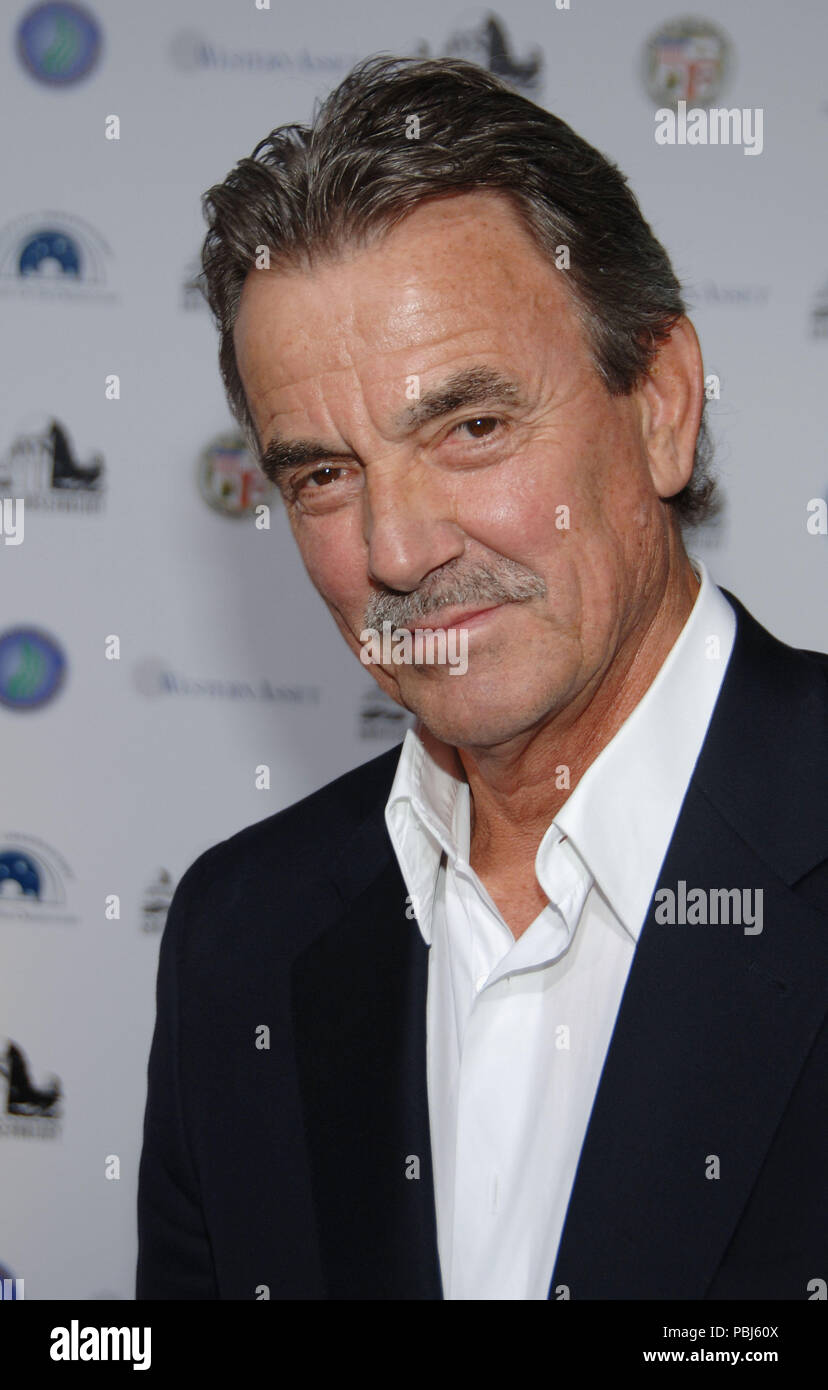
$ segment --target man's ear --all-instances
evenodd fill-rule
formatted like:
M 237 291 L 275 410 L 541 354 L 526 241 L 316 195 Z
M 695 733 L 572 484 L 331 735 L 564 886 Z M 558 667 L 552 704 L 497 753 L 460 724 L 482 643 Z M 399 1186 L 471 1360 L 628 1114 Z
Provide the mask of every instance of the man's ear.
M 636 390 L 641 414 L 642 435 L 654 487 L 661 498 L 672 497 L 686 486 L 692 474 L 696 442 L 704 403 L 704 380 L 702 355 L 695 330 L 688 317 L 684 316 L 675 324 L 669 339 L 662 345 L 646 379 Z

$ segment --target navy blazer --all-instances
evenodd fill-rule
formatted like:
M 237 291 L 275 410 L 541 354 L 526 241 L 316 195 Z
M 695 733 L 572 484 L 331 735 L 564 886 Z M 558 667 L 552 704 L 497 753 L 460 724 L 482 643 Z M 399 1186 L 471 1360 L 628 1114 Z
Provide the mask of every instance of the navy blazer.
M 188 869 L 177 889 L 161 943 L 139 1183 L 138 1299 L 441 1299 L 426 1083 L 426 998 L 428 951 L 416 922 L 406 915 L 406 889 L 384 824 L 384 811 L 400 752 L 399 745 L 297 803 L 209 849 Z M 659 925 L 652 901 L 631 966 L 580 1157 L 549 1292 L 551 1299 L 808 1299 L 828 1273 L 826 968 L 828 964 L 828 655 L 790 648 L 772 636 L 725 590 L 738 618 L 733 655 L 659 876 L 658 885 L 763 889 L 763 931 L 749 936 L 738 925 Z

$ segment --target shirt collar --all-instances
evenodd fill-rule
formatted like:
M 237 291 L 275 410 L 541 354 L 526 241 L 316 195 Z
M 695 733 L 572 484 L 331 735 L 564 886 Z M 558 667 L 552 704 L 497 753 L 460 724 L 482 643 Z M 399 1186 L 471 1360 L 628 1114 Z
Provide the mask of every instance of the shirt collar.
M 414 912 L 425 940 L 430 945 L 432 909 L 438 870 L 443 853 L 452 861 L 467 862 L 469 851 L 469 785 L 442 769 L 428 752 L 414 729 L 409 728 L 406 733 L 390 794 L 385 809 L 386 825 L 406 882 Z
M 547 894 L 553 860 L 559 863 L 563 853 L 574 855 L 587 870 L 629 934 L 637 940 L 719 692 L 735 634 L 735 614 L 699 558 L 691 559 L 701 584 L 691 613 L 651 685 L 619 730 L 590 765 L 543 836 L 535 859 L 535 873 Z M 433 898 L 443 852 L 452 862 L 469 863 L 469 785 L 441 768 L 430 755 L 414 729 L 407 730 L 385 812 L 385 820 L 423 937 L 430 945 Z
M 701 582 L 692 611 L 651 685 L 618 731 L 590 765 L 557 815 L 554 824 L 571 838 L 609 903 L 629 933 L 637 940 L 672 836 L 720 689 L 733 644 L 736 623 L 734 611 L 712 581 L 701 559 L 691 560 Z

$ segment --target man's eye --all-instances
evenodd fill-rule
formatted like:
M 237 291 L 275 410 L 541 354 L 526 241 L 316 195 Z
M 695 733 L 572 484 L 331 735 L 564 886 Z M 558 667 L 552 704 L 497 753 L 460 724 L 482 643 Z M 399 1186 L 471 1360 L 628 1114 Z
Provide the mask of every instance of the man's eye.
M 474 419 L 463 421 L 455 428 L 459 430 L 466 430 L 472 439 L 482 439 L 493 433 L 501 423 L 498 417 L 475 417 Z
M 296 486 L 298 490 L 313 482 L 313 488 L 322 487 L 336 480 L 334 475 L 347 471 L 339 466 L 327 466 L 318 467 L 298 480 Z
M 362 485 L 362 474 L 351 465 L 321 464 L 294 478 L 286 488 L 286 498 L 301 511 L 312 513 L 320 513 L 334 510 L 352 500 Z

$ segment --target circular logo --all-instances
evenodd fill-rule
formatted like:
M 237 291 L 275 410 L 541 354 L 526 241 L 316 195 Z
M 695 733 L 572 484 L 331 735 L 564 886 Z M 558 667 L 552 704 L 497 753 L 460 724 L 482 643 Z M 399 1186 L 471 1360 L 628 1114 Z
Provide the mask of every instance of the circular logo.
M 0 895 L 7 891 L 7 885 L 16 885 L 16 892 L 21 896 L 29 896 L 39 900 L 41 893 L 41 878 L 36 861 L 22 850 L 12 848 L 0 850 Z
M 79 279 L 83 270 L 79 245 L 63 231 L 50 228 L 42 228 L 24 242 L 19 252 L 18 271 L 20 275 L 27 276 L 48 274 L 54 277 L 60 275 L 71 275 Z
M 651 98 L 660 106 L 676 106 L 681 99 L 696 107 L 706 107 L 716 100 L 729 75 L 731 60 L 731 44 L 723 31 L 709 21 L 695 18 L 683 18 L 663 24 L 653 33 L 646 44 L 644 58 L 646 87 Z
M 100 27 L 93 15 L 79 5 L 58 0 L 47 0 L 28 11 L 21 20 L 17 35 L 18 54 L 27 71 L 36 79 L 49 85 L 70 85 L 87 77 L 99 60 L 102 43 Z
M 276 490 L 263 473 L 241 437 L 236 435 L 225 435 L 217 438 L 202 452 L 198 464 L 198 486 L 202 497 L 212 508 L 229 517 L 246 517 L 254 514 L 257 506 L 272 503 Z
M 56 695 L 64 682 L 67 666 L 65 655 L 56 641 L 47 634 L 37 629 L 21 627 L 9 630 L 0 636 L 0 703 L 14 709 L 32 709 L 44 705 Z

